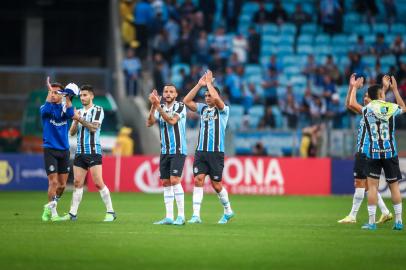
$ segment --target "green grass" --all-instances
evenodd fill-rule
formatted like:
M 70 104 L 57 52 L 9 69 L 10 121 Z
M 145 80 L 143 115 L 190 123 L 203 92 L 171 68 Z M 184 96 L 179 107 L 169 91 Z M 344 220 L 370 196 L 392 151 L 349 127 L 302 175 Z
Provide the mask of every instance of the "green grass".
M 164 215 L 163 196 L 125 193 L 111 195 L 118 218 L 114 223 L 106 224 L 101 222 L 104 216 L 104 207 L 98 193 L 85 193 L 81 204 L 78 222 L 54 223 L 43 223 L 40 219 L 46 193 L 0 192 L 0 269 L 187 269 L 381 269 L 405 269 L 406 261 L 406 232 L 391 231 L 392 223 L 379 226 L 378 231 L 362 231 L 360 227 L 367 217 L 364 201 L 356 225 L 339 225 L 336 221 L 347 214 L 352 202 L 351 197 L 283 197 L 261 196 L 231 196 L 232 205 L 237 215 L 232 223 L 225 225 L 216 224 L 222 212 L 222 207 L 214 195 L 205 195 L 202 207 L 203 224 L 189 225 L 181 227 L 151 225 Z M 68 210 L 72 192 L 67 192 L 58 205 L 60 214 Z M 188 219 L 191 214 L 191 194 L 186 195 L 186 213 Z M 391 209 L 391 202 L 387 201 Z

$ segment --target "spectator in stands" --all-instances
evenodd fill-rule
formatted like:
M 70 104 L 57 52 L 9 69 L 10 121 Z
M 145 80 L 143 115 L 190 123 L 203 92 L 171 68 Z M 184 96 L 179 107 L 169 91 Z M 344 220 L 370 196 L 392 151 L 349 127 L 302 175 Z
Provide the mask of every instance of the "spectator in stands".
M 390 47 L 390 49 L 392 53 L 396 57 L 396 61 L 399 66 L 400 63 L 400 59 L 401 55 L 406 53 L 405 44 L 403 40 L 401 35 L 397 35 Z
M 349 78 L 351 75 L 351 74 L 355 73 L 360 76 L 365 76 L 365 73 L 366 67 L 362 60 L 361 55 L 357 53 L 350 53 L 349 56 L 350 60 L 350 64 L 349 65 L 346 69 L 345 76 L 345 78 Z
M 346 113 L 346 107 L 342 104 L 340 102 L 339 95 L 335 92 L 331 97 L 331 101 L 328 106 L 326 116 L 332 120 L 332 127 L 335 129 L 339 129 L 343 128 L 343 117 Z
M 180 21 L 180 16 L 177 3 L 177 0 L 166 0 L 165 2 L 167 11 L 168 13 L 168 19 L 171 18 L 172 18 L 177 21 Z
M 320 21 L 323 27 L 324 32 L 328 33 L 329 34 L 334 34 L 340 31 L 342 27 L 340 24 L 340 18 L 342 15 L 342 8 L 338 0 L 320 0 L 320 4 L 319 8 L 320 12 Z
M 127 54 L 125 59 L 123 61 L 122 66 L 125 76 L 126 88 L 128 97 L 129 96 L 133 96 L 137 95 L 137 82 L 140 75 L 141 67 L 141 63 L 139 59 L 135 54 L 133 48 L 132 50 L 131 48 L 127 50 Z
M 225 21 L 227 32 L 235 32 L 237 25 L 238 20 L 241 9 L 242 8 L 243 0 L 223 0 L 223 5 L 222 12 L 223 18 Z
M 172 16 L 170 16 L 164 27 L 164 28 L 168 35 L 168 41 L 170 49 L 170 56 L 168 60 L 171 64 L 171 62 L 174 52 L 179 40 L 180 30 L 179 24 L 177 22 Z
M 323 66 L 318 66 L 314 75 L 313 76 L 313 82 L 315 86 L 320 87 L 324 87 L 324 81 L 325 71 Z
M 247 61 L 247 57 L 248 43 L 246 38 L 240 33 L 236 34 L 238 35 L 235 35 L 232 41 L 232 52 L 236 54 L 239 62 L 244 63 Z
M 181 34 L 178 46 L 179 54 L 181 62 L 186 63 L 190 65 L 191 63 L 193 52 L 194 46 L 194 42 L 192 34 L 192 26 L 186 19 L 182 19 L 181 26 Z
M 251 26 L 249 29 L 249 33 L 248 40 L 249 47 L 248 52 L 249 50 L 248 59 L 249 63 L 253 63 L 256 64 L 259 62 L 260 48 L 261 41 L 261 37 L 256 30 L 255 26 Z
M 178 96 L 179 100 L 183 100 L 181 99 L 195 86 L 196 82 L 200 79 L 202 75 L 200 73 L 201 69 L 200 67 L 196 65 L 192 65 L 191 69 L 190 70 L 190 74 L 186 75 L 184 79 L 182 85 L 180 90 L 179 88 Z
M 283 7 L 280 0 L 275 0 L 273 9 L 272 10 L 269 15 L 270 17 L 270 21 L 271 23 L 275 23 L 279 25 L 283 24 L 283 23 L 287 22 L 288 18 L 288 14 L 287 13 Z
M 196 50 L 195 48 L 196 54 L 196 62 L 199 64 L 203 65 L 207 65 L 210 61 L 210 46 L 208 40 L 206 31 L 203 30 L 199 32 L 199 37 L 196 41 Z
M 242 83 L 240 77 L 235 73 L 233 68 L 227 66 L 226 70 L 226 74 L 224 80 L 224 86 L 229 90 L 230 98 L 231 103 L 239 103 L 241 99 L 241 89 Z
M 121 32 L 123 41 L 126 46 L 130 47 L 131 43 L 135 41 L 135 37 L 134 18 L 133 12 L 134 6 L 134 1 L 132 0 L 121 0 L 120 5 L 121 27 Z
M 246 111 L 248 111 L 253 105 L 257 105 L 262 104 L 263 98 L 263 94 L 262 89 L 261 89 L 255 85 L 257 84 L 251 82 L 249 83 L 245 83 L 244 81 L 244 97 L 246 105 Z
M 134 14 L 137 39 L 139 41 L 140 45 L 138 49 L 138 53 L 143 59 L 147 56 L 148 40 L 148 27 L 154 16 L 154 11 L 148 0 L 141 0 L 134 6 Z
M 153 19 L 148 26 L 149 28 L 149 32 L 150 38 L 152 38 L 156 35 L 160 33 L 164 28 L 166 22 L 164 21 L 162 17 L 162 13 L 157 13 Z
M 296 36 L 299 36 L 301 32 L 301 26 L 306 23 L 311 22 L 311 18 L 310 14 L 309 14 L 303 10 L 302 5 L 300 2 L 296 4 L 295 9 L 290 18 L 290 21 L 294 24 L 296 25 Z
M 395 22 L 397 14 L 397 10 L 395 2 L 395 0 L 384 0 L 385 16 L 385 18 L 389 26 L 389 30 L 391 26 L 394 22 Z
M 336 92 L 336 86 L 332 79 L 329 75 L 325 74 L 323 80 L 324 78 L 323 85 L 323 95 L 328 105 L 331 101 L 331 99 L 332 95 Z
M 396 78 L 398 82 L 399 82 L 404 79 L 406 79 L 406 63 L 404 62 L 400 63 L 400 65 L 399 69 L 396 73 Z
M 361 14 L 366 14 L 368 25 L 369 23 L 372 29 L 372 26 L 375 22 L 375 17 L 378 13 L 378 8 L 376 4 L 375 0 L 359 0 L 354 2 L 356 6 L 356 10 Z
M 385 41 L 385 37 L 383 33 L 377 33 L 375 42 L 373 43 L 371 48 L 370 49 L 371 53 L 377 56 L 378 57 L 388 54 L 390 51 L 390 49 L 388 45 Z
M 316 157 L 317 155 L 317 148 L 319 139 L 321 136 L 321 125 L 311 125 L 313 126 L 309 126 L 302 129 L 302 137 L 300 147 L 300 156 L 304 158 L 311 157 Z
M 357 53 L 361 55 L 365 55 L 369 53 L 369 48 L 366 43 L 365 45 L 364 38 L 364 36 L 362 35 L 358 35 L 357 38 L 357 40 L 352 49 L 352 53 L 353 52 Z
M 211 48 L 214 52 L 218 54 L 221 59 L 223 69 L 225 67 L 230 53 L 230 46 L 229 41 L 226 35 L 225 34 L 225 28 L 220 26 L 216 31 L 215 35 L 214 36 L 213 41 L 211 44 Z
M 181 18 L 192 19 L 193 14 L 197 11 L 197 9 L 192 0 L 184 0 L 184 1 L 179 8 L 179 11 Z
M 325 64 L 323 65 L 325 72 L 325 74 L 329 75 L 334 83 L 339 84 L 337 83 L 341 83 L 341 75 L 337 65 L 336 64 L 332 55 L 330 54 L 331 55 L 327 55 Z
M 253 148 L 252 153 L 253 156 L 267 156 L 267 151 L 262 142 L 257 142 Z
M 318 65 L 317 64 L 315 60 L 314 55 L 310 54 L 307 57 L 306 62 L 303 69 L 302 73 L 306 76 L 309 81 L 309 79 L 313 80 L 314 76 L 316 73 Z
M 289 128 L 294 129 L 297 127 L 298 119 L 298 117 L 300 109 L 298 104 L 295 99 L 293 94 L 289 94 L 281 101 L 280 106 L 283 115 L 286 117 L 288 125 Z
M 321 97 L 317 96 L 313 96 L 313 98 L 310 104 L 310 113 L 311 121 L 314 125 L 314 123 L 319 123 L 323 120 L 327 110 L 327 105 L 325 99 Z
M 196 11 L 192 17 L 193 18 L 192 25 L 193 23 L 193 28 L 192 32 L 193 38 L 195 41 L 199 36 L 200 32 L 205 30 L 204 21 L 204 17 L 202 12 L 200 11 Z
M 161 32 L 156 35 L 155 36 L 152 43 L 153 53 L 160 53 L 166 61 L 171 62 L 171 48 L 168 33 L 164 30 L 162 28 Z
M 158 54 L 155 54 L 153 59 L 154 63 L 153 67 L 153 78 L 155 87 L 158 91 L 161 95 L 162 94 L 163 88 L 168 81 L 169 77 L 169 69 L 168 64 L 163 58 L 161 54 L 157 53 Z
M 115 155 L 127 157 L 128 156 L 132 156 L 134 152 L 134 141 L 131 137 L 132 129 L 128 127 L 122 127 L 119 132 L 115 145 L 112 152 Z
M 310 86 L 307 86 L 305 90 L 304 95 L 302 99 L 300 111 L 301 111 L 300 118 L 301 116 L 301 121 L 299 122 L 308 123 L 309 123 L 311 118 L 310 113 L 310 108 L 311 104 L 313 101 L 313 97 L 312 92 Z
M 265 3 L 261 2 L 260 2 L 259 6 L 259 10 L 255 13 L 253 17 L 253 21 L 254 23 L 262 25 L 262 24 L 269 23 L 271 20 L 271 14 L 265 7 Z
M 275 70 L 279 75 L 282 72 L 283 68 L 283 66 L 281 62 L 279 61 L 278 60 L 276 55 L 274 54 L 273 53 L 270 57 L 269 63 L 267 65 L 267 69 L 275 69 Z
M 277 104 L 278 101 L 277 96 L 278 79 L 278 75 L 276 69 L 274 68 L 271 68 L 267 69 L 266 74 L 263 78 L 262 85 L 263 90 L 264 88 L 264 95 L 266 103 L 268 106 Z
M 216 5 L 216 0 L 206 0 L 202 1 L 199 1 L 199 8 L 202 12 L 204 16 L 204 21 L 205 31 L 208 33 L 212 32 L 212 28 L 213 24 L 214 16 L 216 13 L 217 6 Z
M 166 4 L 163 0 L 153 0 L 149 2 L 151 2 L 152 9 L 153 7 L 155 19 L 159 13 L 160 15 L 160 16 L 163 22 L 166 23 L 169 17 L 168 12 L 168 10 Z
M 11 126 L 7 126 L 7 127 L 1 130 L 0 131 L 0 152 L 18 152 L 20 148 L 22 141 L 22 137 L 20 131 L 15 127 Z
M 243 64 L 241 61 L 240 63 L 237 53 L 233 52 L 235 53 L 232 53 L 231 57 L 229 58 L 227 66 L 232 68 L 234 69 L 239 66 Z
M 259 124 L 259 129 L 275 128 L 276 126 L 275 116 L 274 116 L 272 107 L 270 106 L 265 106 L 264 109 L 265 109 L 265 113 Z

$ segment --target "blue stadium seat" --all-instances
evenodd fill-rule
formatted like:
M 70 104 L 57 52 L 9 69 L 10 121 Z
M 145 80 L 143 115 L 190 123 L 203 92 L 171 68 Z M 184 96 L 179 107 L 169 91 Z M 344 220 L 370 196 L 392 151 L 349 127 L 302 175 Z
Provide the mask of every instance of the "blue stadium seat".
M 317 31 L 317 24 L 313 23 L 307 23 L 303 25 L 302 24 L 301 30 L 301 34 L 315 34 Z
M 293 76 L 292 76 L 289 81 L 291 85 L 296 86 L 305 86 L 307 83 L 307 78 L 303 75 L 298 75 L 300 74 Z
M 360 22 L 361 17 L 359 13 L 351 12 L 344 14 L 344 24 L 350 24 L 354 25 Z M 348 2 L 350 2 L 349 0 Z
M 242 117 L 244 114 L 244 107 L 242 105 L 236 104 L 232 104 L 234 105 L 230 106 L 230 117 L 233 116 L 238 117 Z
M 261 30 L 262 34 L 271 34 L 275 35 L 279 33 L 279 30 L 277 25 L 275 24 L 263 24 Z
M 175 85 L 177 89 L 180 89 L 182 85 L 183 80 L 182 76 L 181 76 L 178 74 L 172 74 L 171 79 L 171 83 Z
M 289 77 L 297 75 L 301 73 L 302 69 L 300 66 L 296 65 L 290 65 L 292 66 L 288 66 L 284 68 L 284 73 L 288 75 Z
M 265 112 L 265 108 L 264 105 L 256 105 L 252 106 L 248 111 L 248 114 L 252 116 L 256 116 L 261 118 L 263 117 Z
M 333 54 L 336 55 L 346 55 L 348 53 L 349 49 L 349 47 L 345 44 L 340 44 L 342 45 L 336 46 L 332 45 L 334 46 L 331 48 Z
M 281 45 L 290 45 L 292 46 L 294 42 L 295 39 L 293 35 L 285 34 L 287 35 L 281 35 L 280 41 L 279 41 Z
M 371 33 L 371 31 L 370 26 L 366 23 L 362 23 L 354 25 L 353 29 L 352 27 L 352 32 L 356 33 L 357 34 L 367 35 L 367 34 Z
M 314 50 L 313 51 L 313 46 L 309 45 L 298 45 L 297 49 L 297 53 L 300 54 L 312 54 Z
M 315 41 L 315 45 L 322 44 L 330 44 L 331 39 L 329 35 L 325 34 L 320 34 L 316 36 Z
M 274 116 L 275 120 L 276 128 L 283 128 L 284 125 L 284 121 L 283 116 L 278 106 L 272 106 L 272 112 Z
M 280 42 L 281 38 L 281 36 L 279 35 L 268 34 L 264 34 L 262 38 L 262 43 L 269 43 L 276 44 Z
M 333 46 L 339 45 L 343 45 L 343 44 L 347 45 L 348 43 L 348 35 L 340 34 L 336 34 L 338 35 L 334 35 L 331 40 Z
M 227 127 L 234 131 L 239 130 L 241 127 L 242 121 L 242 117 L 236 117 L 231 114 L 230 113 L 230 118 L 229 116 Z M 234 107 L 236 105 L 232 104 L 234 105 L 230 106 L 230 109 Z
M 405 34 L 406 32 L 406 25 L 401 23 L 396 23 L 391 26 L 391 33 L 396 34 Z
M 262 74 L 262 69 L 260 65 L 254 64 L 249 64 L 245 66 L 245 76 L 248 76 Z
M 375 23 L 377 24 L 373 24 L 373 31 L 376 33 L 387 33 L 388 31 L 388 24 L 384 23 Z
M 249 115 L 249 127 L 253 129 L 257 129 L 259 124 L 261 120 L 261 117 L 260 117 L 256 115 Z
M 389 66 L 394 65 L 396 64 L 396 60 L 395 56 L 391 55 L 385 55 L 387 56 L 382 56 L 380 59 L 380 61 L 381 65 L 385 65 Z
M 331 46 L 329 45 L 318 45 L 316 42 L 316 45 L 314 49 L 315 54 L 318 55 L 324 55 L 331 54 L 332 50 Z
M 313 43 L 313 35 L 307 34 L 301 34 L 298 38 L 298 44 L 302 45 L 306 44 L 307 45 L 312 45 Z
M 370 44 L 374 43 L 376 39 L 376 35 L 374 34 L 369 34 L 364 36 L 364 41 L 366 44 Z
M 370 67 L 371 67 L 375 66 L 376 62 L 376 57 L 371 55 L 366 55 L 368 56 L 364 56 L 362 59 L 362 60 L 365 64 L 366 65 Z
M 295 35 L 296 31 L 296 26 L 294 24 L 288 23 L 284 23 L 286 24 L 282 24 L 280 28 L 280 31 L 282 35 Z
M 282 60 L 284 66 L 296 65 L 302 67 L 304 65 L 305 61 L 305 57 L 304 57 L 300 55 L 286 55 Z
M 258 3 L 254 2 L 248 2 L 244 4 L 241 11 L 241 14 L 246 14 L 250 15 L 251 13 L 251 15 L 257 11 L 259 10 L 259 6 Z
M 277 47 L 277 48 L 278 55 L 282 55 L 281 56 L 288 54 L 292 54 L 294 53 L 293 48 L 293 46 L 289 45 L 281 45 Z
M 261 56 L 269 56 L 273 54 L 277 54 L 278 50 L 276 46 L 270 45 L 266 46 L 261 47 Z
M 400 60 L 401 62 L 406 63 L 406 55 L 402 55 L 400 58 Z

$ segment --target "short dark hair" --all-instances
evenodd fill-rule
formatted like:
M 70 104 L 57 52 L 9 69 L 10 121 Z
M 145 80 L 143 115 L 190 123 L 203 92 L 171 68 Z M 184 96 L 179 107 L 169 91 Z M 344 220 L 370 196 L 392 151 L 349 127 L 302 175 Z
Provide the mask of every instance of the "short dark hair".
M 57 87 L 60 89 L 58 90 L 63 90 L 65 88 L 61 83 L 55 82 L 53 83 L 51 83 L 51 87 Z
M 80 89 L 82 90 L 80 91 L 88 91 L 93 93 L 94 95 L 95 91 L 93 86 L 89 84 L 84 84 L 86 85 L 82 85 Z
M 379 92 L 382 88 L 382 86 L 378 84 L 373 84 L 375 85 L 370 86 L 367 91 L 368 93 L 369 98 L 372 100 L 377 100 L 378 98 L 378 94 Z
M 212 87 L 215 89 L 219 96 L 220 94 L 221 96 L 221 92 L 220 89 L 216 86 Z M 209 91 L 207 87 L 206 90 L 207 93 Z
M 171 84 L 168 84 L 164 85 L 164 89 L 166 87 L 173 87 L 177 93 L 177 91 L 178 91 L 175 85 L 170 83 Z

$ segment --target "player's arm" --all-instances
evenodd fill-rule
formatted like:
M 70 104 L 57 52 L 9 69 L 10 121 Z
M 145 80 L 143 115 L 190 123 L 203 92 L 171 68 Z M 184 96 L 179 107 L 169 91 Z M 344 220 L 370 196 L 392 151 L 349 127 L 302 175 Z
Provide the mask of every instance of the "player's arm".
M 156 106 L 160 107 L 159 104 L 154 104 L 155 101 L 154 96 L 156 96 L 156 90 L 152 90 L 154 91 L 149 95 L 149 101 L 151 102 L 151 106 L 147 120 L 146 125 L 147 127 L 151 127 L 152 126 L 156 123 L 156 119 L 155 115 L 157 107 Z
M 194 99 L 201 88 L 202 87 L 206 85 L 206 83 L 205 78 L 206 74 L 201 77 L 196 85 L 190 90 L 188 94 L 184 97 L 183 102 L 191 111 L 196 112 L 197 110 L 197 104 L 192 100 Z
M 357 113 L 361 114 L 362 113 L 362 109 L 363 107 L 357 102 L 356 97 L 356 90 L 360 89 L 363 85 L 363 83 L 364 79 L 361 77 L 357 79 L 353 85 L 352 83 L 352 89 L 350 94 L 349 105 L 351 109 Z
M 72 118 L 74 120 L 75 120 L 83 126 L 87 128 L 91 132 L 96 132 L 97 130 L 101 125 L 101 123 L 99 122 L 91 122 L 87 121 L 82 117 L 80 115 L 77 111 Z
M 354 112 L 354 113 L 358 113 L 350 107 L 350 102 L 349 104 L 350 96 L 351 94 L 353 89 L 352 82 L 355 82 L 355 73 L 353 73 L 350 78 L 349 88 L 348 89 L 345 101 L 345 104 L 346 108 Z
M 211 97 L 212 97 L 217 108 L 221 110 L 221 111 L 224 109 L 225 105 L 223 101 L 220 96 L 216 90 L 213 85 L 213 75 L 211 71 L 209 69 L 206 73 L 206 81 L 207 87 Z
M 159 106 L 158 105 L 157 110 L 164 120 L 166 122 L 171 125 L 175 125 L 178 122 L 180 118 L 178 114 L 173 115 L 175 116 L 170 116 L 169 114 L 165 112 L 161 106 Z
M 52 108 L 53 106 L 51 102 L 51 94 L 53 90 L 51 85 L 49 76 L 48 75 L 46 82 L 47 87 L 48 91 L 48 95 L 47 95 L 45 104 L 40 107 L 41 116 L 42 116 L 53 113 L 52 112 Z
M 404 113 L 406 112 L 406 107 L 404 102 L 398 90 L 397 84 L 396 80 L 394 76 L 391 76 L 391 83 L 390 87 L 392 90 L 395 96 L 397 104 L 399 105 L 402 110 L 403 114 Z

